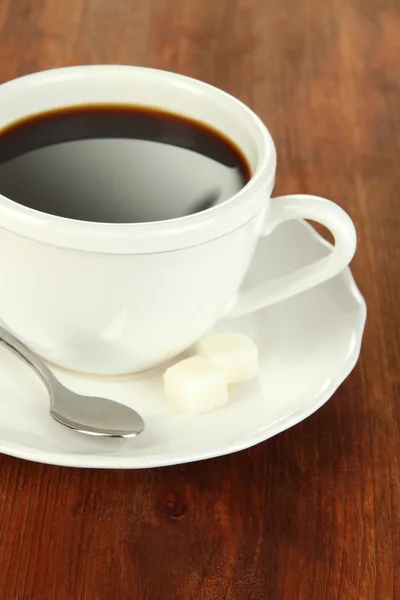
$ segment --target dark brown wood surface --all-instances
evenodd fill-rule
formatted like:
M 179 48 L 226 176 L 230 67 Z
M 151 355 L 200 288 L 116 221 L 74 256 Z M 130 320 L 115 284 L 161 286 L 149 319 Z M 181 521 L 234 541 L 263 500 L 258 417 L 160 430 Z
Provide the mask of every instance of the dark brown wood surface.
M 276 142 L 279 159 L 276 193 L 309 192 L 333 198 L 349 211 L 359 231 L 359 248 L 352 269 L 368 304 L 369 314 L 360 363 L 330 402 L 305 422 L 249 451 L 197 464 L 147 471 L 94 471 L 50 467 L 0 456 L 0 600 L 281 600 L 400 600 L 400 55 L 400 5 L 398 0 L 101 0 L 0 0 L 0 82 L 39 69 L 86 63 L 126 63 L 165 68 L 206 80 L 239 97 L 257 111 L 269 126 Z

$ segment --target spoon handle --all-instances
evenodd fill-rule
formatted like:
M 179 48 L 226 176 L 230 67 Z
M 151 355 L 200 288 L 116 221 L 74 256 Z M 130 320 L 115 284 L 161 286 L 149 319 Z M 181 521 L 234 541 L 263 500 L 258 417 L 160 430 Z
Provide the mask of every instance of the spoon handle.
M 0 326 L 0 344 L 3 344 L 6 348 L 10 350 L 36 371 L 49 389 L 57 382 L 58 383 L 54 375 L 47 367 L 41 359 L 19 340 L 8 331 Z

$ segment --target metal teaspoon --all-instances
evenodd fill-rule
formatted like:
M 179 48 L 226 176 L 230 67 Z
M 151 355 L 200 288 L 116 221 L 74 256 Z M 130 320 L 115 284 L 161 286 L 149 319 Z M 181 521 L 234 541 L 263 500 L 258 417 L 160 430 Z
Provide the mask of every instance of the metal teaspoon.
M 136 436 L 144 430 L 144 422 L 141 416 L 134 410 L 118 402 L 104 398 L 81 395 L 75 393 L 62 385 L 41 359 L 27 348 L 24 344 L 0 326 L 0 343 L 17 355 L 36 371 L 47 387 L 50 398 L 50 414 L 58 422 L 81 433 L 98 436 L 127 438 Z

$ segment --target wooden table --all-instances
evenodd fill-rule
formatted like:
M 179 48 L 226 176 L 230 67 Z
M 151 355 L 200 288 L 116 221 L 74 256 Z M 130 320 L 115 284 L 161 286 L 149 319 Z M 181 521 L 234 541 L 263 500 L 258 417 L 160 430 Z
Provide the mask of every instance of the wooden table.
M 244 100 L 265 119 L 276 141 L 279 159 L 276 193 L 309 192 L 333 198 L 349 211 L 359 231 L 359 248 L 352 269 L 368 303 L 369 315 L 361 361 L 331 401 L 304 423 L 246 452 L 200 463 L 148 471 L 95 471 L 48 467 L 0 455 L 0 600 L 189 600 L 193 599 L 238 600 L 398 600 L 400 596 L 400 71 L 400 6 L 397 0 L 335 0 L 300 2 L 287 0 L 0 0 L 0 81 L 33 71 L 82 63 L 128 63 L 169 69 L 209 81 Z

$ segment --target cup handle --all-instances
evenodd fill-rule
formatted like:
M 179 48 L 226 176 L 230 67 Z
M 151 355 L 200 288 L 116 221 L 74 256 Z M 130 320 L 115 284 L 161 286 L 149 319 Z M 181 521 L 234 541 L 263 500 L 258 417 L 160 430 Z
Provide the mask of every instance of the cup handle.
M 332 278 L 343 270 L 350 262 L 355 252 L 356 246 L 356 232 L 353 222 L 344 210 L 330 200 L 312 195 L 288 195 L 271 199 L 264 218 L 264 224 L 261 235 L 265 236 L 272 232 L 279 224 L 292 219 L 309 219 L 319 222 L 328 228 L 334 236 L 335 246 L 329 255 L 311 264 L 260 285 L 252 289 L 240 292 L 231 306 L 227 316 L 233 318 L 252 312 L 291 297 Z

